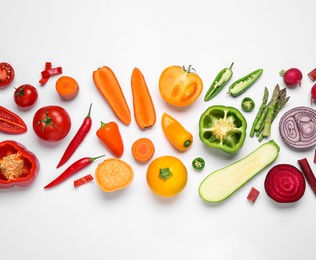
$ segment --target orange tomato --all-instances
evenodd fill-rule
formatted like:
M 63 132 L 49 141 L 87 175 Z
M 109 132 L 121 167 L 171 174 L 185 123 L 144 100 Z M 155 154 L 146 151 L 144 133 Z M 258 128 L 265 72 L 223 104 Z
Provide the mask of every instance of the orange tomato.
M 182 161 L 175 157 L 171 156 L 162 156 L 153 160 L 148 167 L 146 176 L 148 185 L 153 192 L 158 195 L 164 197 L 172 197 L 178 194 L 185 188 L 187 181 L 188 177 L 187 170 L 185 166 Z
M 159 90 L 162 97 L 165 101 L 173 105 L 182 107 L 187 106 L 194 102 L 200 95 L 203 89 L 203 83 L 199 75 L 192 71 L 191 64 L 186 70 L 184 67 L 176 66 L 170 66 L 165 69 L 160 76 L 159 81 Z

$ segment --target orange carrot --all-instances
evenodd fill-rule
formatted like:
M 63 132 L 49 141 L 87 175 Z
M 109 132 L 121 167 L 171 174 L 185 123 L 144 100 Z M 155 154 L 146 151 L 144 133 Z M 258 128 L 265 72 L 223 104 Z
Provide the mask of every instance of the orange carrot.
M 152 157 L 155 151 L 155 147 L 151 140 L 150 140 L 147 138 L 140 138 L 133 143 L 132 148 L 132 154 L 135 159 L 140 162 L 145 162 L 149 161 Z
M 154 125 L 156 121 L 156 115 L 155 110 L 150 93 L 149 92 L 144 76 L 138 68 L 134 68 L 132 75 L 131 81 L 133 100 L 134 116 L 137 123 L 140 128 L 143 129 L 150 127 Z
M 62 76 L 56 81 L 55 86 L 56 90 L 60 97 L 66 100 L 71 100 L 73 99 L 78 95 L 79 91 L 79 86 L 77 82 L 74 78 L 67 76 Z
M 130 185 L 133 180 L 134 176 L 134 172 L 131 166 L 126 162 L 120 159 L 116 158 L 110 158 L 106 159 L 98 165 L 95 171 L 95 178 L 98 185 L 100 189 L 106 192 L 111 192 L 122 189 Z
M 99 91 L 108 103 L 113 111 L 116 115 L 124 124 L 129 125 L 131 121 L 131 117 L 129 108 L 122 90 L 120 85 L 115 75 L 111 69 L 106 66 L 102 66 L 104 67 L 99 68 L 93 72 L 93 79 L 96 86 Z

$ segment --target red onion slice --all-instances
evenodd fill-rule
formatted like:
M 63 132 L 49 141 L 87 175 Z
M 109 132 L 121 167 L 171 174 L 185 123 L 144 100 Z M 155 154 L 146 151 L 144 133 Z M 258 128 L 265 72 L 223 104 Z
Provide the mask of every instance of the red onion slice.
M 279 124 L 279 132 L 281 137 L 286 144 L 293 148 L 304 150 L 313 147 L 316 143 L 316 111 L 312 108 L 301 106 L 302 107 L 297 107 L 290 110 L 285 113 L 281 118 Z
M 265 179 L 264 185 L 267 195 L 275 201 L 281 203 L 290 203 L 298 201 L 305 193 L 306 184 L 305 179 L 301 171 L 292 165 L 286 164 L 279 164 L 270 169 Z

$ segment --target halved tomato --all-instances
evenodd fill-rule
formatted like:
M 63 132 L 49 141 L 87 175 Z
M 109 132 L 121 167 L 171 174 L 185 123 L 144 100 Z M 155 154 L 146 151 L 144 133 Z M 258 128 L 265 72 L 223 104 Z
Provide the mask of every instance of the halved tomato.
M 0 65 L 0 88 L 9 85 L 13 80 L 15 76 L 14 70 L 12 66 L 9 63 L 5 62 L 1 62 Z
M 162 73 L 159 79 L 159 90 L 162 97 L 165 101 L 173 105 L 182 107 L 187 106 L 193 103 L 200 95 L 203 89 L 203 83 L 199 75 L 192 69 L 191 65 L 187 68 L 174 65 L 166 68 Z

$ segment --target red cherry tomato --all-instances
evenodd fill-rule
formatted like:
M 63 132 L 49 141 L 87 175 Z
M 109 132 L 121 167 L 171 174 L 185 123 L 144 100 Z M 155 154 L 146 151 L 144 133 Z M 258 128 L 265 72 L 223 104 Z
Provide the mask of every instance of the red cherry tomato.
M 70 130 L 71 126 L 71 121 L 70 117 L 68 113 L 63 107 L 57 106 L 51 105 L 53 106 L 45 106 L 41 108 L 34 114 L 33 121 L 33 129 L 36 135 L 40 138 L 46 141 L 51 142 L 56 142 L 61 140 L 66 137 Z
M 0 88 L 9 85 L 13 80 L 15 76 L 14 70 L 12 66 L 9 63 L 5 62 L 1 62 L 0 65 Z
M 29 84 L 24 84 L 17 88 L 14 93 L 14 100 L 17 105 L 22 108 L 29 108 L 33 106 L 36 102 L 38 98 L 38 93 L 37 89 L 33 86 Z

